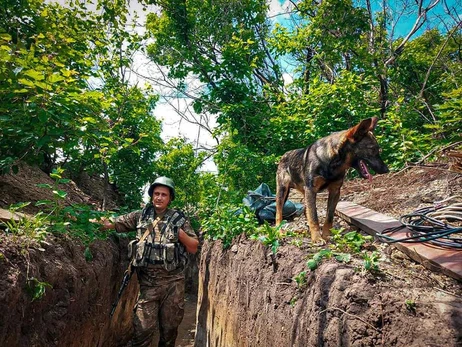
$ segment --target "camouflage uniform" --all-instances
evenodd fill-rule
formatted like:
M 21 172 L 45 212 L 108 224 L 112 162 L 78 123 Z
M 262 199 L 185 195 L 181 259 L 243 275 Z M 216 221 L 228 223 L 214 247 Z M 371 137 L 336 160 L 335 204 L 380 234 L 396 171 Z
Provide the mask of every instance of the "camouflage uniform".
M 146 239 L 148 252 L 144 251 L 136 253 L 134 262 L 140 286 L 140 293 L 134 309 L 134 331 L 133 346 L 151 346 L 154 336 L 160 336 L 158 346 L 170 346 L 174 347 L 179 325 L 183 319 L 184 311 L 184 288 L 185 284 L 184 267 L 187 261 L 186 249 L 178 240 L 178 234 L 174 235 L 166 222 L 176 211 L 168 208 L 162 216 L 156 215 L 152 204 L 148 204 L 143 210 L 137 211 L 119 217 L 114 221 L 116 232 L 125 232 L 137 229 L 137 239 L 139 240 L 146 230 L 148 225 L 160 217 L 160 221 Z M 164 264 L 160 261 L 161 253 L 156 245 L 167 243 L 174 244 L 174 250 L 178 261 L 168 264 Z M 184 221 L 181 227 L 189 236 L 197 239 L 196 235 L 192 229 L 188 220 Z

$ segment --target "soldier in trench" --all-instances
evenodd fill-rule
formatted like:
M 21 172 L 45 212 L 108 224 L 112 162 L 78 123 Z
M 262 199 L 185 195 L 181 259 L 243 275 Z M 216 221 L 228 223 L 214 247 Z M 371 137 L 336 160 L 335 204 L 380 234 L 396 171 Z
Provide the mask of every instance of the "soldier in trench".
M 198 239 L 191 227 L 189 222 L 180 211 L 169 208 L 169 204 L 175 199 L 175 189 L 173 180 L 167 177 L 158 177 L 150 187 L 148 191 L 151 201 L 141 210 L 136 211 L 117 217 L 114 221 L 104 220 L 102 229 L 114 229 L 118 232 L 124 232 L 136 230 L 138 241 L 133 248 L 134 254 L 132 264 L 136 271 L 140 286 L 140 292 L 134 310 L 134 335 L 131 346 L 150 346 L 158 328 L 159 336 L 159 347 L 168 346 L 174 347 L 180 324 L 184 314 L 184 297 L 185 279 L 184 270 L 187 260 L 187 252 L 192 254 L 196 253 L 198 245 Z

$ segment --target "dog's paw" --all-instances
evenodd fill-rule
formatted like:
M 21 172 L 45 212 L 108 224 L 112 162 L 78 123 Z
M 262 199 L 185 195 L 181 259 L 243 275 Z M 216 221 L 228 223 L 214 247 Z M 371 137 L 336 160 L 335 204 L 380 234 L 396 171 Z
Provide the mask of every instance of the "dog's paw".
M 311 239 L 313 240 L 311 241 L 313 245 L 318 246 L 322 246 L 326 245 L 327 241 L 320 237 L 320 238 L 315 239 Z
M 316 245 L 325 245 L 327 242 L 321 235 L 318 231 L 317 233 L 311 233 L 311 242 Z

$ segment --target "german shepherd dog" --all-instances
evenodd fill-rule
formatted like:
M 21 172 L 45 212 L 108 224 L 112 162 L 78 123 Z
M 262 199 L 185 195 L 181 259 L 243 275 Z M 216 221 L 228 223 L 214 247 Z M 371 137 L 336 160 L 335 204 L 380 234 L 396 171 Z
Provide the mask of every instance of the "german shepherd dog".
M 387 166 L 380 157 L 380 149 L 377 141 L 372 133 L 377 123 L 378 118 L 374 117 L 363 120 L 355 126 L 346 130 L 333 133 L 318 140 L 306 148 L 292 150 L 285 153 L 281 158 L 278 165 L 276 179 L 276 226 L 282 222 L 282 208 L 288 197 L 291 188 L 295 188 L 304 194 L 305 210 L 312 242 L 328 241 L 333 223 L 334 212 L 340 197 L 340 190 L 349 167 L 356 169 L 362 178 L 372 180 L 372 176 L 368 170 L 366 164 L 377 173 L 382 174 L 389 171 Z M 326 220 L 323 226 L 321 235 L 316 206 L 316 199 L 317 193 L 325 189 L 328 191 L 327 213 Z

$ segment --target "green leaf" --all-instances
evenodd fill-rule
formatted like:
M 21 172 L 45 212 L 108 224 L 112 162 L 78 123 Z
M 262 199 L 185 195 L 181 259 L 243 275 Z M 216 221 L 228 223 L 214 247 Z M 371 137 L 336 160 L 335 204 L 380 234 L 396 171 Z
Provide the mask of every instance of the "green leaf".
M 347 253 L 339 253 L 334 255 L 335 259 L 340 262 L 347 263 L 351 261 L 351 255 Z
M 84 256 L 87 262 L 91 261 L 93 258 L 93 256 L 91 251 L 89 247 L 87 246 L 84 251 Z
M 318 262 L 313 259 L 311 259 L 307 261 L 307 267 L 312 271 L 314 271 L 318 266 Z
M 60 198 L 65 198 L 67 195 L 68 194 L 64 191 L 60 190 L 53 190 L 53 194 L 59 197 Z
M 39 148 L 50 142 L 50 136 L 46 135 L 42 137 L 37 141 L 37 147 Z
M 27 71 L 23 71 L 23 74 L 32 78 L 36 80 L 36 81 L 40 81 L 44 79 L 44 76 L 42 72 L 35 70 L 25 70 Z
M 54 83 L 59 82 L 65 80 L 65 78 L 59 74 L 55 73 L 51 75 L 48 80 L 50 83 Z
M 19 78 L 21 79 L 18 79 L 18 82 L 24 85 L 31 87 L 35 87 L 35 86 L 34 82 L 31 81 L 23 78 Z
M 40 200 L 36 202 L 35 205 L 36 206 L 48 205 L 53 203 L 53 201 L 49 200 Z
M 71 182 L 71 180 L 69 179 L 63 178 L 61 178 L 57 180 L 57 183 L 62 184 L 66 184 Z
M 1 39 L 5 41 L 11 41 L 12 39 L 11 35 L 6 33 L 0 33 L 0 39 Z
M 10 211 L 11 210 L 16 210 L 14 211 L 22 209 L 30 204 L 30 202 L 19 202 L 14 204 L 13 204 L 9 206 Z

